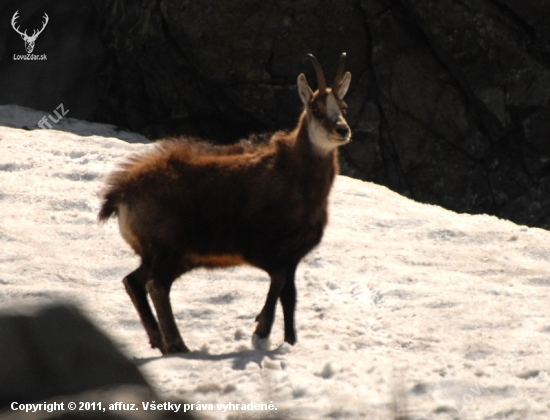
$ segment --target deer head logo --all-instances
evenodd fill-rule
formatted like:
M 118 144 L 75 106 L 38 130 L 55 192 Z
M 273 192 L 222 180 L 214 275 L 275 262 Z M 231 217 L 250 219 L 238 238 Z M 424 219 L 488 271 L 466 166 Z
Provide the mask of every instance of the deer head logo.
M 44 30 L 49 20 L 48 14 L 44 13 L 44 18 L 43 27 L 39 30 L 34 30 L 32 36 L 27 36 L 26 29 L 23 33 L 19 30 L 19 26 L 15 27 L 18 16 L 19 11 L 16 11 L 12 18 L 12 21 L 11 21 L 13 29 L 19 34 L 20 34 L 25 43 L 25 47 L 26 51 L 30 54 L 34 50 L 35 42 L 40 33 Z

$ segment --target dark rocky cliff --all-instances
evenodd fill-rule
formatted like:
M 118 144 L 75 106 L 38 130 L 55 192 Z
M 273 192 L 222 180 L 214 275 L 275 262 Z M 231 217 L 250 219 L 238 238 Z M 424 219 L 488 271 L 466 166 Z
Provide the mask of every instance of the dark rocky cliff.
M 313 52 L 331 76 L 341 51 L 348 52 L 348 68 L 354 76 L 348 97 L 349 121 L 354 131 L 353 142 L 341 150 L 343 173 L 380 183 L 410 197 L 461 212 L 489 213 L 533 226 L 550 227 L 550 8 L 544 0 L 337 0 L 322 2 L 306 0 L 268 2 L 260 0 L 145 0 L 137 1 L 93 0 L 94 34 L 102 40 L 103 50 L 96 61 L 98 69 L 86 76 L 94 86 L 94 113 L 89 119 L 116 124 L 157 138 L 172 134 L 189 133 L 228 143 L 251 132 L 289 128 L 295 124 L 301 106 L 294 85 L 299 72 L 306 72 L 310 81 L 314 80 L 312 69 L 302 60 L 307 52 Z M 72 8 L 73 2 L 57 1 Z M 58 42 L 69 39 L 68 32 Z M 7 103 L 0 93 L 0 103 Z
M 0 105 L 15 104 L 43 111 L 45 115 L 51 114 L 62 102 L 65 110 L 69 110 L 68 116 L 88 120 L 92 120 L 96 114 L 99 104 L 99 76 L 105 65 L 105 51 L 97 29 L 98 20 L 96 10 L 90 2 L 78 2 L 67 0 L 1 0 L 0 5 Z M 21 36 L 12 28 L 11 21 L 17 11 L 16 27 L 30 35 L 42 28 L 46 14 L 50 19 L 36 40 L 32 54 L 38 56 L 46 55 L 46 60 L 27 61 L 13 58 L 26 55 L 25 44 Z

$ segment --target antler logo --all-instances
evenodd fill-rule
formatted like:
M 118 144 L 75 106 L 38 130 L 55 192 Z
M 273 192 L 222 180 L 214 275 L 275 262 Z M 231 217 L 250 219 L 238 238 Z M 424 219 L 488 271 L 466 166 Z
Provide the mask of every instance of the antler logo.
M 33 51 L 35 44 L 37 38 L 44 29 L 48 23 L 49 19 L 48 15 L 44 12 L 44 18 L 43 27 L 39 30 L 34 30 L 32 36 L 27 36 L 26 29 L 23 33 L 19 30 L 19 26 L 15 27 L 18 16 L 19 11 L 16 11 L 12 18 L 12 21 L 11 21 L 13 29 L 19 34 L 20 34 L 25 43 L 25 48 L 29 55 Z

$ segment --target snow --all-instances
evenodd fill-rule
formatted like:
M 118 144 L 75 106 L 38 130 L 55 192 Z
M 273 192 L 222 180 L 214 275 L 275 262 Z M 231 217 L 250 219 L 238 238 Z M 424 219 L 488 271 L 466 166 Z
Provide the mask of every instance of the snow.
M 249 411 L 216 409 L 216 404 L 273 404 L 278 410 L 259 413 L 293 419 L 391 419 L 394 407 L 408 410 L 412 419 L 550 419 L 549 357 L 550 343 L 550 234 L 544 230 L 524 227 L 494 217 L 458 214 L 433 206 L 416 203 L 378 185 L 339 176 L 331 196 L 331 217 L 322 244 L 302 261 L 297 272 L 298 303 L 296 316 L 298 343 L 294 346 L 283 344 L 282 311 L 278 308 L 269 351 L 253 350 L 251 339 L 255 317 L 263 305 L 269 283 L 266 273 L 247 267 L 189 273 L 175 283 L 171 295 L 177 323 L 191 354 L 164 356 L 149 347 L 148 340 L 120 280 L 138 266 L 138 260 L 120 236 L 115 220 L 99 227 L 96 220 L 103 177 L 131 153 L 152 147 L 142 136 L 99 125 L 64 118 L 56 130 L 23 130 L 15 127 L 33 127 L 45 113 L 14 107 L 0 107 L 0 180 L 0 303 L 28 302 L 40 304 L 60 301 L 76 303 L 139 367 L 160 396 L 167 401 L 212 404 L 214 411 L 193 411 L 213 419 L 254 418 Z

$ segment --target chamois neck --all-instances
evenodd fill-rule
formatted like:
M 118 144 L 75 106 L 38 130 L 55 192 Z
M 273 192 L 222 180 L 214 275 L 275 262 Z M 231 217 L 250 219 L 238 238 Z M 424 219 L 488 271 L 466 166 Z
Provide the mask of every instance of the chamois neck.
M 293 173 L 295 178 L 300 180 L 305 183 L 305 194 L 311 202 L 316 202 L 323 201 L 328 195 L 335 177 L 339 169 L 338 164 L 337 147 L 327 153 L 322 154 L 317 150 L 310 138 L 308 117 L 305 112 L 300 117 L 299 123 L 295 130 L 292 134 L 295 139 L 293 158 L 296 162 L 295 169 Z

